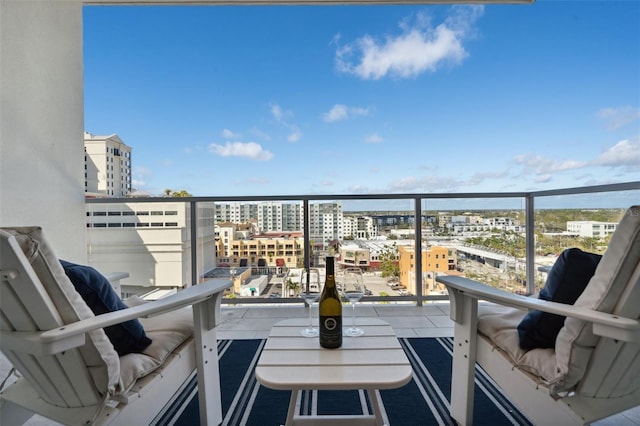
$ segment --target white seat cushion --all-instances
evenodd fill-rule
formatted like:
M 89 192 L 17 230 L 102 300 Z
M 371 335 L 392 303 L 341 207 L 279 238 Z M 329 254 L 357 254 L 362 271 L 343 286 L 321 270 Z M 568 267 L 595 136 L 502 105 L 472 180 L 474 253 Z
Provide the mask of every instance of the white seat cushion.
M 503 351 L 509 356 L 516 367 L 540 378 L 540 382 L 551 384 L 557 380 L 556 357 L 553 349 L 544 349 L 538 348 L 527 351 L 520 348 L 517 326 L 528 311 L 494 304 L 479 304 L 478 313 L 478 331 L 485 336 L 497 347 Z
M 170 354 L 180 345 L 193 336 L 193 320 L 191 307 L 187 307 L 149 318 L 140 318 L 146 332 L 152 343 L 141 353 L 132 353 L 120 357 L 120 387 L 123 391 L 127 391 L 135 384 L 136 380 L 151 373 L 162 365 Z M 125 303 L 132 307 L 136 303 L 126 299 Z

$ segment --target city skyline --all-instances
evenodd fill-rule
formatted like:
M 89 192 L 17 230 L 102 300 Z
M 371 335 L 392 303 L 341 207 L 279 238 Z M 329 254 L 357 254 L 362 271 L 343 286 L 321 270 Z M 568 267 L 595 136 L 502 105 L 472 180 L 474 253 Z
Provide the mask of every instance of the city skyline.
M 102 135 L 117 133 L 132 149 L 134 188 L 159 195 L 167 188 L 187 191 L 195 195 L 265 195 L 531 191 L 640 180 L 640 31 L 637 27 L 640 2 L 557 2 L 540 0 L 532 5 L 442 6 L 274 7 L 84 7 L 85 131 Z M 608 194 L 613 207 L 628 205 L 631 194 Z M 585 207 L 603 201 L 593 196 L 584 196 Z

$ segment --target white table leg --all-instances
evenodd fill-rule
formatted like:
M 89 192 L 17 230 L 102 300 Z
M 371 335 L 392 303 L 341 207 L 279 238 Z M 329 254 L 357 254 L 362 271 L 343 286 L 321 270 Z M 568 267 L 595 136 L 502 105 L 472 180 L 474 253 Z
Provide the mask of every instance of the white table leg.
M 380 408 L 382 403 L 380 399 L 379 393 L 374 389 L 367 389 L 369 396 L 373 409 L 373 414 L 375 418 L 375 424 L 378 426 L 383 426 L 383 418 L 381 408 Z
M 301 401 L 301 393 L 297 390 L 292 390 L 290 400 L 287 417 L 285 425 L 288 426 L 292 426 L 294 423 L 294 417 L 299 413 Z

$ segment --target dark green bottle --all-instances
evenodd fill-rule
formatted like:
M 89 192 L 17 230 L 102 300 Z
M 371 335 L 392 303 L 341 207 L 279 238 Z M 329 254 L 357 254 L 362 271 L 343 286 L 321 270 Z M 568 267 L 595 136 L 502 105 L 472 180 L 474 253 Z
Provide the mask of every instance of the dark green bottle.
M 334 265 L 334 256 L 327 256 L 325 261 L 326 266 L 325 284 L 319 300 L 319 326 L 320 330 L 319 337 L 320 345 L 325 348 L 332 349 L 341 347 L 342 343 L 342 302 L 336 287 Z

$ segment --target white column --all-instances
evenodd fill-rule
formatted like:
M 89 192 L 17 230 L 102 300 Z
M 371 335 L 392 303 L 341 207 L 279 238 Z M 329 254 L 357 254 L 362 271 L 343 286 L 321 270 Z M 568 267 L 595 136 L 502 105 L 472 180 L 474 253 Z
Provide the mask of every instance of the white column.
M 82 3 L 78 0 L 55 1 L 33 0 L 0 0 L 0 118 L 0 226 L 38 225 L 44 228 L 58 256 L 73 261 L 84 262 L 86 258 L 86 237 L 84 201 L 83 104 L 82 23 Z

